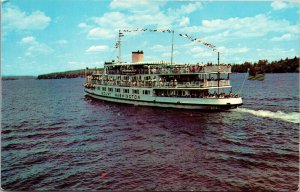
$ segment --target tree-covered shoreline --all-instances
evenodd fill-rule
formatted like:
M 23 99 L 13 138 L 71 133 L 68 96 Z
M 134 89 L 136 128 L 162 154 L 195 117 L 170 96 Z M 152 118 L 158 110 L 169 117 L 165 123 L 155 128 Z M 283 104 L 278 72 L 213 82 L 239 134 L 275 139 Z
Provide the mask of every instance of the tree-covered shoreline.
M 5 81 L 8 80 L 17 80 L 32 79 L 36 79 L 36 76 L 2 76 L 1 79 Z
M 233 64 L 232 67 L 232 72 L 241 73 L 245 73 L 249 68 L 249 74 L 251 75 L 255 75 L 255 73 L 299 73 L 299 57 L 295 57 L 291 59 L 288 58 L 279 60 L 280 61 L 274 61 L 270 62 L 267 60 L 258 60 L 260 61 L 254 63 L 248 62 L 246 61 L 245 63 L 241 64 Z
M 50 73 L 48 74 L 38 75 L 37 79 L 57 79 L 68 78 L 72 78 L 85 77 L 85 75 L 90 75 L 96 70 L 102 70 L 104 69 L 97 68 L 98 69 L 94 68 L 90 69 L 83 69 L 70 71 L 60 72 Z

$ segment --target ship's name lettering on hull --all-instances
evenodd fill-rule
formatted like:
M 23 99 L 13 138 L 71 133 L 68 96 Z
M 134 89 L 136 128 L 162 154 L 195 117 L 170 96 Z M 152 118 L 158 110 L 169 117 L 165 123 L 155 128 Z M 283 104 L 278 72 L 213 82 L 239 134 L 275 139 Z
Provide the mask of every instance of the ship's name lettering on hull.
M 140 96 L 138 95 L 133 95 L 121 94 L 117 94 L 116 92 L 115 97 L 122 98 L 130 99 L 139 100 L 140 98 Z
M 106 96 L 110 96 L 111 94 L 112 93 L 101 92 L 101 95 Z

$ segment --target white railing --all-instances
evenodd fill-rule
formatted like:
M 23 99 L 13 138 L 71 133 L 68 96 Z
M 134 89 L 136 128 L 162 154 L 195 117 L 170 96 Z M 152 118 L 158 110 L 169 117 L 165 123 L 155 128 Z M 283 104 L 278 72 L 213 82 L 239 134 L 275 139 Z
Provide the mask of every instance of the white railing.
M 218 84 L 218 81 L 207 81 L 205 85 L 207 87 L 218 87 L 219 86 L 220 87 L 225 86 L 229 86 L 230 84 L 230 80 L 220 80 Z
M 219 86 L 221 87 L 224 86 L 230 86 L 230 80 L 220 80 Z
M 218 73 L 216 72 L 225 73 L 231 73 L 231 66 L 229 65 L 214 65 L 212 66 L 206 66 L 204 67 L 204 71 L 207 73 Z
M 93 80 L 94 84 L 110 86 L 115 86 L 134 87 L 145 87 L 164 88 L 201 88 L 218 87 L 229 86 L 230 84 L 230 80 L 220 80 L 219 83 L 216 80 L 212 81 L 203 81 L 183 82 L 172 82 L 152 81 L 132 81 L 134 82 L 126 81 L 109 81 L 97 80 Z
M 229 65 L 214 65 L 210 66 L 187 66 L 171 68 L 165 68 L 157 70 L 155 70 L 155 73 L 158 74 L 182 74 L 201 73 L 219 73 L 217 72 L 224 73 L 231 73 L 231 66 Z

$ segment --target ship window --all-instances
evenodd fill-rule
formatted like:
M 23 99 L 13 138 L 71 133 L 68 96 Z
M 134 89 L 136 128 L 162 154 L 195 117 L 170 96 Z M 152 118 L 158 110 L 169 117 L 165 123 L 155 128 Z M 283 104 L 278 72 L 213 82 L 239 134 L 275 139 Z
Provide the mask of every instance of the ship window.
M 135 89 L 133 89 L 133 94 L 139 94 L 139 90 Z
M 150 90 L 143 90 L 143 94 L 148 95 L 146 94 L 150 94 Z
M 113 88 L 108 88 L 109 93 L 110 92 L 113 92 Z
M 106 91 L 106 87 L 102 87 L 102 91 Z
M 129 93 L 129 89 L 123 89 L 123 93 Z
M 115 88 L 115 92 L 120 92 L 120 88 Z

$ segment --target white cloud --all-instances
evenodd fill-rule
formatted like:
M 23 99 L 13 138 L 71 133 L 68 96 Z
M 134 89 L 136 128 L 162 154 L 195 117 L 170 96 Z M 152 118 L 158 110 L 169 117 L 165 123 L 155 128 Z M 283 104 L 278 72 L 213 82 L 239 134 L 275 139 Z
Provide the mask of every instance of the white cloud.
M 139 1 L 133 0 L 132 0 L 113 0 L 110 4 L 110 8 L 112 9 L 123 10 L 127 10 L 133 13 L 151 13 L 153 14 L 159 11 L 161 5 L 165 4 L 165 2 L 161 1 L 140 0 Z
M 108 49 L 108 46 L 104 45 L 98 45 L 96 46 L 92 46 L 87 49 L 86 52 L 100 52 L 104 51 Z
M 177 26 L 185 26 L 189 24 L 189 18 L 185 16 L 203 7 L 200 2 L 186 3 L 178 8 L 176 9 L 169 9 L 164 11 L 160 8 L 167 2 L 160 1 L 140 0 L 141 1 L 131 0 L 120 1 L 114 0 L 109 4 L 111 11 L 105 13 L 99 17 L 92 17 L 83 22 L 78 25 L 78 27 L 83 28 L 87 28 L 87 26 L 93 26 L 87 31 L 89 39 L 112 38 L 116 33 L 118 29 L 154 28 L 164 29 L 173 28 Z M 129 35 L 136 35 L 136 33 L 130 33 Z
M 288 3 L 280 0 L 276 0 L 271 3 L 271 7 L 275 10 L 279 10 L 284 9 L 288 7 Z
M 156 26 L 159 28 L 167 27 L 171 26 L 171 23 L 170 18 L 161 12 L 158 12 L 154 14 L 149 14 L 145 13 L 141 14 L 136 14 L 126 15 L 122 13 L 118 12 L 108 12 L 110 13 L 105 13 L 102 17 L 96 18 L 94 18 L 95 22 L 99 25 L 107 28 L 122 29 L 127 29 L 138 28 L 151 25 Z
M 81 28 L 85 28 L 90 27 L 84 22 L 81 23 L 77 25 L 79 26 L 77 27 Z
M 179 26 L 184 26 L 189 25 L 190 21 L 188 17 L 183 17 L 179 24 Z
M 119 29 L 130 28 L 132 25 L 128 23 L 133 21 L 133 19 L 129 17 L 129 18 L 125 15 L 119 12 L 107 12 L 109 13 L 105 13 L 102 17 L 95 17 L 92 19 L 96 22 L 95 23 L 106 28 L 115 28 Z
M 214 59 L 216 56 L 217 58 L 217 52 L 214 52 L 210 50 L 205 47 L 201 46 L 202 45 L 196 46 L 195 45 L 188 43 L 190 44 L 185 44 L 185 48 L 186 47 L 194 46 L 190 49 L 186 49 L 186 53 L 187 55 L 191 55 L 193 58 L 200 59 L 209 59 L 207 58 Z M 250 51 L 251 50 L 247 47 L 243 47 L 231 48 L 223 46 L 219 46 L 221 47 L 218 47 L 218 51 L 220 52 L 222 60 L 223 59 L 227 57 L 233 58 L 232 57 L 240 54 L 244 54 Z
M 86 22 L 82 22 L 78 24 L 78 28 L 80 28 L 82 34 L 83 33 L 88 33 L 91 29 L 96 28 L 95 24 L 87 24 Z
M 173 10 L 175 9 L 169 9 L 169 14 L 172 15 L 186 15 L 191 13 L 195 11 L 203 8 L 202 4 L 200 3 L 202 2 L 193 2 L 195 3 L 190 3 L 186 5 L 182 5 L 180 8 Z
M 287 33 L 288 34 L 283 34 L 282 36 L 278 37 L 274 37 L 270 40 L 273 41 L 288 41 L 293 39 L 291 34 Z
M 129 29 L 142 28 L 146 26 L 152 26 L 158 28 L 162 28 L 162 29 L 171 27 L 172 21 L 164 14 L 160 12 L 154 14 L 143 14 L 139 15 L 135 14 L 126 15 L 122 13 L 118 12 L 109 12 L 100 17 L 94 17 L 90 19 L 97 25 L 94 28 L 88 31 L 88 38 L 91 39 L 100 39 L 98 38 L 108 39 L 116 37 L 118 29 Z M 138 33 L 128 33 L 125 35 L 135 35 Z
M 108 39 L 112 38 L 116 36 L 116 33 L 111 30 L 102 28 L 95 28 L 91 29 L 88 33 L 88 38 L 91 39 Z
M 20 43 L 24 45 L 26 48 L 25 56 L 34 57 L 34 56 L 43 55 L 47 55 L 53 52 L 54 50 L 50 47 L 43 43 L 38 42 L 35 37 L 31 36 L 28 36 L 21 39 Z
M 19 30 L 41 30 L 45 28 L 50 24 L 51 18 L 45 15 L 43 12 L 39 11 L 35 11 L 31 13 L 27 13 L 22 11 L 17 8 L 5 8 L 3 14 L 3 26 L 5 29 L 18 31 Z
M 181 30 L 189 33 L 204 32 L 209 33 L 222 31 L 222 33 L 226 32 L 231 38 L 234 37 L 242 38 L 247 37 L 258 37 L 263 36 L 270 32 L 278 32 L 295 33 L 299 33 L 299 24 L 294 25 L 290 24 L 290 22 L 286 20 L 275 20 L 263 14 L 260 14 L 253 17 L 247 17 L 241 18 L 237 17 L 225 19 L 203 20 L 200 26 L 185 27 Z
M 170 28 L 172 25 L 172 19 L 171 19 L 166 15 L 161 12 L 159 12 L 154 15 L 150 14 L 139 15 L 138 17 L 134 16 L 130 16 L 130 18 L 129 19 L 133 21 L 135 27 L 136 26 L 155 26 L 158 28 Z
M 30 43 L 31 44 L 36 43 L 35 37 L 31 36 L 26 36 L 28 37 L 25 37 L 21 39 L 21 43 Z
M 183 5 L 180 10 L 181 13 L 184 14 L 189 14 L 199 9 L 203 8 L 202 4 L 200 3 L 202 2 L 194 2 L 196 3 L 191 3 L 187 5 Z
M 218 52 L 219 50 L 221 54 L 222 53 L 226 55 L 232 55 L 245 53 L 249 52 L 250 49 L 248 47 L 244 47 L 230 48 L 222 46 L 220 47 L 218 47 Z

